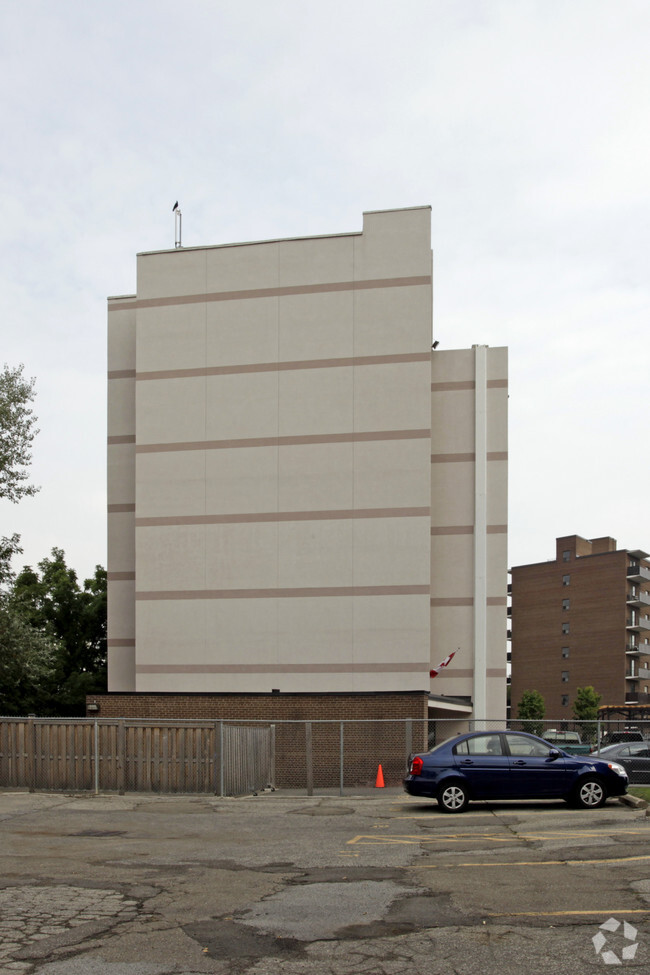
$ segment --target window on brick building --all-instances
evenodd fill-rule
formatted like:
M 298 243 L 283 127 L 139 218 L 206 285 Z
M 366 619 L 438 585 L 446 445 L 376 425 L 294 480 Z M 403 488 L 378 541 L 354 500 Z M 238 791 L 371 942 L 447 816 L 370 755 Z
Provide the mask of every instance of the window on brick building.
M 570 606 L 570 600 L 567 598 L 562 600 L 562 610 L 565 611 L 569 610 Z
M 569 655 L 570 651 L 568 646 L 563 646 L 562 649 L 562 657 L 566 659 L 567 657 L 568 659 Z
M 569 633 L 569 623 L 567 622 L 563 622 L 562 625 L 562 634 L 566 634 L 565 635 Z
M 566 574 L 562 576 L 562 586 L 566 586 L 570 585 L 570 574 Z
M 561 680 L 562 678 L 562 682 L 569 682 L 569 673 L 568 671 L 564 671 L 563 670 Z
M 566 562 L 570 561 L 570 558 L 571 554 L 570 550 L 564 550 L 562 554 L 563 561 Z
M 562 699 L 561 700 L 562 706 L 568 706 L 569 702 L 569 695 L 562 695 Z

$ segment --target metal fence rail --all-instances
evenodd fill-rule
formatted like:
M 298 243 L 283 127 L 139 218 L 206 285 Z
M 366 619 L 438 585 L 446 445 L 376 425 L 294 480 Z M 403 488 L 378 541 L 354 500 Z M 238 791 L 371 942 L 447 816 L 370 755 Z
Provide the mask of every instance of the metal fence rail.
M 267 786 L 304 791 L 308 795 L 324 791 L 342 794 L 350 790 L 374 787 L 380 765 L 386 786 L 401 785 L 410 752 L 425 751 L 453 735 L 467 731 L 499 728 L 526 731 L 561 742 L 578 734 L 582 751 L 598 754 L 601 747 L 616 738 L 645 740 L 650 750 L 650 722 L 630 726 L 621 721 L 545 721 L 537 720 L 485 721 L 408 719 L 283 721 L 172 721 L 117 719 L 59 719 L 29 718 L 0 718 L 0 788 L 61 791 L 192 793 L 238 795 L 261 791 Z M 636 761 L 630 778 L 631 784 L 650 784 L 650 756 Z

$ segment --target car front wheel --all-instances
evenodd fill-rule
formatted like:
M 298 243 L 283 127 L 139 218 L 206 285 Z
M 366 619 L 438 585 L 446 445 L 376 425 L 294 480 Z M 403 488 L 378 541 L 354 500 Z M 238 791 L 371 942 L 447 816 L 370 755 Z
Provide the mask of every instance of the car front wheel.
M 450 783 L 441 787 L 436 798 L 442 811 L 448 813 L 459 813 L 465 810 L 468 804 L 469 798 L 465 787 L 459 783 Z
M 601 781 L 596 778 L 589 778 L 582 781 L 577 788 L 574 794 L 576 803 L 579 807 L 587 809 L 593 809 L 601 807 L 606 801 L 607 797 L 607 793 Z

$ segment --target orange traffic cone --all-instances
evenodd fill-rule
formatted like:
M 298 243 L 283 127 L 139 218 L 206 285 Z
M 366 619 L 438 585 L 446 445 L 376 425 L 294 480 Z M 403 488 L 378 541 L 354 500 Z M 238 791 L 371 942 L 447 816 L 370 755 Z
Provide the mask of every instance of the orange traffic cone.
M 377 774 L 375 786 L 377 788 L 384 788 L 385 786 L 382 768 L 381 764 L 379 764 Z

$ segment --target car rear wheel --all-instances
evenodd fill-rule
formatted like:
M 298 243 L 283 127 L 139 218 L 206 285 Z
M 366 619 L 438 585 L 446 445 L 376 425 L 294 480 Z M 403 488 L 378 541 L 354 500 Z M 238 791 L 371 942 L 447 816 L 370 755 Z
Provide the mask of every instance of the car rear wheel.
M 468 804 L 469 799 L 466 788 L 460 783 L 454 782 L 442 786 L 438 792 L 437 799 L 439 805 L 442 811 L 448 813 L 459 813 L 465 810 Z
M 607 792 L 601 781 L 597 778 L 592 777 L 583 780 L 577 788 L 574 794 L 575 802 L 580 808 L 591 809 L 599 808 L 606 802 L 607 796 Z

